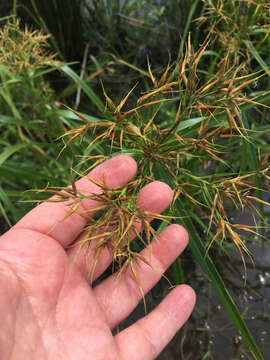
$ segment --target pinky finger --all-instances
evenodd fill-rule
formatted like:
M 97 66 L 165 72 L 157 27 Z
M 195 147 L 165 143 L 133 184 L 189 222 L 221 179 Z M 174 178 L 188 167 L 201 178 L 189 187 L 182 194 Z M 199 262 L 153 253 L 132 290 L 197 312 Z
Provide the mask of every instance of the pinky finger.
M 167 297 L 163 300 L 159 306 L 146 316 L 118 334 L 115 339 L 119 349 L 120 359 L 139 360 L 154 360 L 176 333 L 188 319 L 195 305 L 195 294 L 192 288 L 186 285 L 181 285 L 173 289 Z

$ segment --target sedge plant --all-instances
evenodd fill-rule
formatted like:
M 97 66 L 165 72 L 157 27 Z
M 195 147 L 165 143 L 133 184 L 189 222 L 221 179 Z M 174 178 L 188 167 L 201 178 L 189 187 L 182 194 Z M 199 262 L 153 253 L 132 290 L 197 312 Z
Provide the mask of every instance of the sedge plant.
M 233 244 L 239 253 L 245 267 L 245 256 L 253 258 L 248 248 L 248 235 L 263 237 L 262 227 L 267 227 L 261 205 L 269 205 L 260 195 L 262 190 L 269 192 L 270 171 L 268 141 L 261 129 L 252 129 L 249 108 L 268 106 L 264 103 L 270 98 L 269 92 L 252 93 L 252 84 L 266 76 L 263 70 L 250 74 L 243 74 L 241 65 L 232 65 L 227 55 L 210 78 L 200 69 L 200 61 L 208 55 L 209 37 L 195 52 L 189 35 L 185 51 L 174 65 L 169 62 L 164 72 L 158 76 L 152 70 L 148 59 L 148 77 L 152 84 L 146 92 L 140 93 L 135 104 L 134 97 L 137 84 L 116 104 L 103 86 L 103 92 L 106 103 L 102 119 L 94 119 L 82 113 L 69 109 L 82 122 L 81 126 L 67 131 L 62 137 L 65 142 L 63 153 L 74 143 L 78 142 L 88 155 L 81 158 L 71 172 L 71 188 L 46 188 L 41 191 L 56 195 L 52 201 L 72 201 L 73 206 L 67 215 L 76 212 L 83 217 L 89 215 L 77 211 L 79 204 L 86 196 L 77 192 L 73 178 L 84 176 L 90 169 L 107 159 L 118 154 L 127 154 L 135 158 L 138 164 L 138 173 L 135 181 L 120 189 L 109 189 L 106 185 L 98 184 L 103 190 L 102 195 L 93 195 L 96 201 L 102 201 L 102 205 L 96 209 L 99 213 L 84 229 L 87 235 L 80 245 L 80 250 L 86 249 L 86 253 L 94 245 L 94 261 L 88 272 L 91 279 L 103 247 L 109 247 L 120 275 L 130 266 L 139 287 L 140 282 L 133 263 L 138 259 L 145 261 L 151 267 L 151 262 L 141 258 L 138 252 L 141 244 L 151 249 L 151 238 L 160 232 L 167 222 L 179 222 L 186 227 L 190 235 L 190 246 L 194 256 L 211 282 L 220 299 L 256 360 L 263 358 L 211 258 L 211 247 L 216 246 L 225 249 Z M 137 192 L 146 184 L 155 180 L 165 181 L 174 189 L 174 199 L 170 209 L 164 216 L 142 212 L 136 205 Z M 254 225 L 235 224 L 229 216 L 233 209 L 242 210 L 247 207 L 253 215 Z M 242 153 L 242 163 L 234 160 L 236 151 Z M 153 217 L 160 221 L 154 229 L 149 222 Z M 80 83 L 80 79 L 65 67 L 65 71 Z M 136 225 L 139 220 L 142 224 L 143 236 L 138 231 Z M 101 101 L 88 92 L 99 108 Z M 239 230 L 246 231 L 246 238 L 239 235 Z M 253 163 L 248 161 L 247 156 L 251 156 Z M 204 229 L 206 236 L 201 238 Z

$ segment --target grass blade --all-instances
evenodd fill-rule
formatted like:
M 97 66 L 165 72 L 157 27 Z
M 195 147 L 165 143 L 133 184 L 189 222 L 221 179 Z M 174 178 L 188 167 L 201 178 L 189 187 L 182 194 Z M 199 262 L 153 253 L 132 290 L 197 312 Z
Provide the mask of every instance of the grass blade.
M 79 87 L 83 88 L 82 89 L 93 103 L 94 104 L 96 105 L 99 110 L 103 113 L 105 112 L 105 107 L 103 103 L 100 99 L 95 93 L 89 85 L 84 81 L 68 66 L 65 65 L 60 68 L 66 75 L 67 75 L 77 83 Z
M 180 122 L 180 123 L 177 129 L 179 131 L 190 127 L 200 123 L 203 120 L 207 118 L 205 117 L 196 117 L 198 118 L 194 118 Z
M 19 220 L 21 216 L 19 212 L 13 204 L 9 197 L 5 192 L 1 186 L 0 187 L 0 204 L 2 203 L 4 206 L 1 207 L 0 212 L 10 227 L 12 226 L 10 219 L 9 219 L 7 214 L 6 211 L 7 210 L 12 214 L 15 219 Z
M 8 146 L 0 155 L 0 166 L 13 154 L 18 151 L 27 146 L 28 146 L 28 144 L 22 143 L 12 146 Z
M 15 117 L 3 115 L 0 114 L 0 124 L 10 125 L 8 124 L 24 126 L 30 128 L 35 126 L 31 125 L 32 124 L 28 122 L 20 119 L 15 118 Z
M 248 49 L 252 54 L 253 56 L 257 61 L 268 76 L 270 76 L 270 70 L 269 68 L 260 55 L 253 45 L 251 41 L 247 40 L 243 40 L 244 43 Z

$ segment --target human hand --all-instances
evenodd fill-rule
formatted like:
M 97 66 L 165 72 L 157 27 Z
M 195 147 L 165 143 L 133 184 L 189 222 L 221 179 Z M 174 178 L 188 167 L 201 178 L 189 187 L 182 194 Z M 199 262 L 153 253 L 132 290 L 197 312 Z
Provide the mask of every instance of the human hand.
M 81 231 L 86 224 L 86 219 L 75 213 L 61 221 L 67 212 L 67 206 L 60 202 L 45 202 L 33 209 L 12 228 L 0 238 L 0 358 L 4 360 L 43 360 L 74 359 L 113 360 L 154 359 L 189 317 L 195 302 L 195 295 L 192 289 L 186 285 L 176 286 L 156 309 L 129 327 L 114 336 L 111 331 L 125 318 L 129 315 L 141 299 L 141 293 L 134 278 L 128 269 L 117 281 L 111 276 L 92 289 L 88 284 L 87 267 L 83 254 L 78 255 L 74 263 L 75 246 L 66 250 L 67 246 L 81 239 L 84 235 Z M 142 262 L 137 264 L 136 268 L 144 294 L 152 288 L 166 269 L 183 250 L 188 242 L 187 232 L 180 225 L 170 225 L 162 233 L 161 239 L 152 241 L 152 251 L 151 262 L 157 271 Z M 115 188 L 126 184 L 136 174 L 136 163 L 131 157 L 121 155 L 107 161 L 94 169 L 88 176 L 100 182 L 104 180 L 109 187 Z M 147 211 L 158 213 L 163 211 L 172 201 L 172 191 L 165 183 L 153 182 L 142 189 L 139 195 L 138 206 Z M 95 278 L 102 274 L 112 261 L 112 255 L 106 247 L 102 253 L 95 271 Z M 83 193 L 100 193 L 101 189 L 94 183 L 82 177 L 75 185 Z M 84 199 L 81 206 L 89 211 L 97 206 L 94 200 Z M 141 252 L 146 259 L 149 255 L 148 250 Z M 88 264 L 94 258 L 90 250 Z

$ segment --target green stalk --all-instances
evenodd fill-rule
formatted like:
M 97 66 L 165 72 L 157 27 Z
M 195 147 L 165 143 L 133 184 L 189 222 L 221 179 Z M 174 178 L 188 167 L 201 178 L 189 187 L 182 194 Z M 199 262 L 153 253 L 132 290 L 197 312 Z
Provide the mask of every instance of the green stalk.
M 13 0 L 13 7 L 12 14 L 15 16 L 17 16 L 17 0 Z
M 180 59 L 183 52 L 184 45 L 186 44 L 186 41 L 189 29 L 190 29 L 190 25 L 192 21 L 194 13 L 195 13 L 197 6 L 199 2 L 199 0 L 195 0 L 192 5 L 189 11 L 189 13 L 186 22 L 184 31 L 181 42 L 178 55 L 178 60 Z
M 181 259 L 179 258 L 175 260 L 172 265 L 172 269 L 174 274 L 174 279 L 176 284 L 183 284 L 185 282 L 185 278 L 183 272 L 181 263 Z

